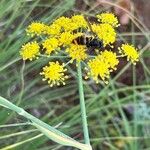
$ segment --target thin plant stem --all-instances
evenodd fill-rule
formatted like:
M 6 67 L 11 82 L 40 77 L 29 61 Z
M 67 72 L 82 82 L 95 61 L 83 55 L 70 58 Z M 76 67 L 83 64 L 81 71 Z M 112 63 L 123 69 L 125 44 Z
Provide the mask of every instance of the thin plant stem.
M 20 71 L 21 75 L 21 89 L 19 97 L 17 104 L 17 106 L 20 105 L 24 91 L 24 83 L 25 85 L 24 80 L 24 73 L 25 65 L 25 61 L 23 60 L 22 68 L 21 69 L 21 73 Z
M 85 103 L 84 94 L 83 83 L 82 78 L 82 74 L 81 63 L 79 62 L 77 66 L 78 74 L 78 82 L 79 90 L 80 104 L 81 110 L 82 124 L 83 128 L 84 136 L 85 143 L 90 145 L 89 133 L 88 128 L 87 120 L 86 111 Z

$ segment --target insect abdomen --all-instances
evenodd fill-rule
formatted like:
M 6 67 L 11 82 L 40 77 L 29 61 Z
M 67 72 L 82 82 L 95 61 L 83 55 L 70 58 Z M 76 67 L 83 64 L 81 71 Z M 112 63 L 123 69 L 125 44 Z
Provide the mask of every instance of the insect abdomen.
M 101 41 L 96 38 L 95 38 L 91 40 L 88 45 L 89 45 L 89 47 L 101 48 L 103 45 L 102 41 Z
M 78 37 L 75 39 L 73 41 L 74 44 L 83 45 L 87 44 L 85 42 L 85 38 L 83 36 L 79 36 L 81 37 Z

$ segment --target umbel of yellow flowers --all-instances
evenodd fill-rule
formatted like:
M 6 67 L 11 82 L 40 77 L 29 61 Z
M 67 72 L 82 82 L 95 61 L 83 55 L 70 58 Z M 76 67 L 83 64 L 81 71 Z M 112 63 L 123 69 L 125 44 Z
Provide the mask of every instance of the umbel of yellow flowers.
M 120 25 L 117 18 L 114 14 L 110 13 L 103 13 L 96 15 L 97 22 L 92 23 L 88 22 L 83 15 L 74 15 L 69 18 L 64 16 L 54 20 L 52 24 L 48 25 L 38 22 L 33 22 L 26 28 L 27 35 L 34 37 L 40 41 L 39 43 L 36 41 L 29 42 L 23 45 L 20 51 L 20 55 L 22 56 L 23 60 L 34 60 L 38 58 L 44 56 L 40 54 L 41 50 L 46 56 L 50 56 L 55 54 L 66 55 L 70 59 L 69 63 L 64 61 L 63 63 L 56 61 L 50 62 L 47 66 L 43 67 L 43 69 L 40 74 L 43 76 L 43 80 L 47 80 L 48 84 L 51 86 L 65 84 L 66 79 L 68 79 L 68 75 L 66 75 L 67 69 L 64 67 L 70 63 L 84 61 L 85 66 L 86 64 L 85 70 L 87 74 L 85 78 L 92 78 L 97 84 L 102 79 L 107 85 L 111 72 L 115 71 L 119 62 L 119 58 L 126 57 L 127 61 L 131 61 L 135 65 L 138 60 L 139 62 L 139 54 L 136 48 L 132 45 L 126 43 L 118 47 L 118 51 L 114 52 L 110 50 L 105 48 L 106 46 L 112 48 L 114 43 L 116 40 L 116 28 Z M 85 33 L 90 31 L 91 28 L 95 34 L 103 43 L 103 48 L 106 50 L 100 51 L 93 56 L 90 55 L 87 46 L 77 43 L 72 42 L 77 38 L 85 35 Z M 40 48 L 42 44 L 43 49 Z M 92 28 L 89 27 L 89 23 L 91 27 Z

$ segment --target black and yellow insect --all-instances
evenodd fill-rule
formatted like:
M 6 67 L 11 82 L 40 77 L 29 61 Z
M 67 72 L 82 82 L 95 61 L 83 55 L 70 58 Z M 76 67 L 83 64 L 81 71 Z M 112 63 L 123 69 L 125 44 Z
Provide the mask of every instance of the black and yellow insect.
M 88 26 L 90 30 L 90 33 L 86 34 L 88 33 L 84 32 L 86 30 L 83 30 L 84 35 L 83 33 L 83 35 L 78 37 L 72 41 L 72 43 L 80 45 L 85 45 L 88 47 L 86 48 L 98 49 L 100 50 L 103 46 L 103 44 L 102 39 L 101 41 L 93 31 L 91 25 L 88 21 L 86 17 L 84 17 L 87 22 Z
M 95 37 L 89 36 L 88 36 L 84 34 L 84 35 L 78 37 L 72 41 L 74 44 L 82 45 L 86 45 L 88 49 L 89 48 L 92 48 L 99 49 L 103 47 L 103 45 L 102 41 Z

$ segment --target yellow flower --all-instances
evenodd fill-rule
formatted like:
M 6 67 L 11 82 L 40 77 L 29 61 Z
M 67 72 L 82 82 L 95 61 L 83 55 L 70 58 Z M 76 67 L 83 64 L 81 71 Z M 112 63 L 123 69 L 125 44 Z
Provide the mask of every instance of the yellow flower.
M 56 62 L 49 62 L 49 65 L 44 67 L 43 66 L 43 70 L 40 74 L 44 76 L 43 82 L 44 81 L 46 81 L 47 79 L 49 86 L 50 84 L 50 88 L 51 87 L 55 85 L 59 85 L 58 86 L 61 84 L 65 85 L 65 79 L 69 78 L 67 77 L 69 76 L 65 75 L 65 72 L 68 70 L 64 68 L 64 64 L 60 64 L 57 60 Z
M 85 20 L 83 15 L 75 15 L 71 17 L 72 22 L 76 25 L 76 29 L 81 28 L 79 27 L 83 28 L 87 28 L 88 26 L 86 20 Z
M 108 83 L 107 79 L 108 79 L 110 74 L 109 65 L 107 62 L 106 64 L 104 60 L 103 62 L 103 60 L 98 58 L 99 57 L 95 57 L 94 59 L 88 61 L 88 66 L 89 70 L 87 78 L 90 76 L 97 82 L 95 83 L 99 83 L 99 81 L 100 77 L 106 84 Z
M 116 53 L 114 53 L 110 51 L 105 50 L 105 51 L 100 54 L 93 59 L 91 60 L 89 60 L 88 65 L 89 70 L 88 75 L 86 78 L 88 78 L 90 75 L 96 82 L 97 83 L 98 83 L 100 78 L 107 84 L 108 83 L 107 79 L 109 78 L 110 74 L 113 70 L 116 70 L 116 64 L 117 66 L 119 62 L 117 58 Z M 86 69 L 88 70 L 87 67 Z
M 52 25 L 46 26 L 45 31 L 45 33 L 49 35 L 58 36 L 60 34 L 61 30 L 61 26 L 53 23 Z
M 34 42 L 30 42 L 22 46 L 20 53 L 20 54 L 23 58 L 23 60 L 28 60 L 26 59 L 33 60 L 34 58 L 38 58 L 37 55 L 41 53 L 39 51 L 40 47 L 36 41 Z
M 42 23 L 36 22 L 34 22 L 30 24 L 26 30 L 27 34 L 30 34 L 31 36 L 36 35 L 40 35 L 44 33 L 45 33 L 46 25 Z
M 126 44 L 122 44 L 122 46 L 118 48 L 120 53 L 124 56 L 128 56 L 127 57 L 128 62 L 129 60 L 134 64 L 136 64 L 137 61 L 139 61 L 139 54 L 136 48 L 132 45 Z
M 71 57 L 72 63 L 73 61 L 74 60 L 75 60 L 79 62 L 79 61 L 84 60 L 87 58 L 86 50 L 86 46 L 84 45 L 71 44 L 69 48 L 66 49 L 66 52 L 68 52 L 70 57 Z
M 113 44 L 115 42 L 116 38 L 116 33 L 114 29 L 111 25 L 107 24 L 93 24 L 92 27 L 93 31 L 96 33 L 100 40 L 101 39 L 103 42 L 104 46 L 108 45 L 109 44 Z
M 73 34 L 69 32 L 64 32 L 60 35 L 59 40 L 59 44 L 61 45 L 65 45 L 63 46 L 71 44 L 73 40 L 82 35 L 84 33 L 79 33 Z
M 55 20 L 53 23 L 54 26 L 59 26 L 61 29 L 61 31 L 65 31 L 69 32 L 79 28 L 80 27 L 86 28 L 87 26 L 87 24 L 83 16 L 84 15 L 75 15 L 70 18 L 65 17 L 61 17 Z
M 65 17 L 61 17 L 57 19 L 53 22 L 53 24 L 60 26 L 62 30 L 67 31 L 73 30 L 72 29 L 72 22 L 70 18 Z
M 58 39 L 54 38 L 54 37 L 46 39 L 42 44 L 44 49 L 45 48 L 46 49 L 45 53 L 49 55 L 53 52 L 51 51 L 55 51 L 56 49 L 57 47 L 58 49 L 59 43 Z
M 100 53 L 102 54 L 97 56 L 98 58 L 103 60 L 104 62 L 105 60 L 105 64 L 106 62 L 109 66 L 110 70 L 111 71 L 118 69 L 115 67 L 118 65 L 119 61 L 117 58 L 117 57 L 116 53 L 109 51 L 106 50 Z
M 98 22 L 99 21 L 102 23 L 104 23 L 112 25 L 114 27 L 118 27 L 120 24 L 118 22 L 117 16 L 116 18 L 115 15 L 111 13 L 103 13 L 101 14 L 100 14 L 96 16 L 98 18 Z

